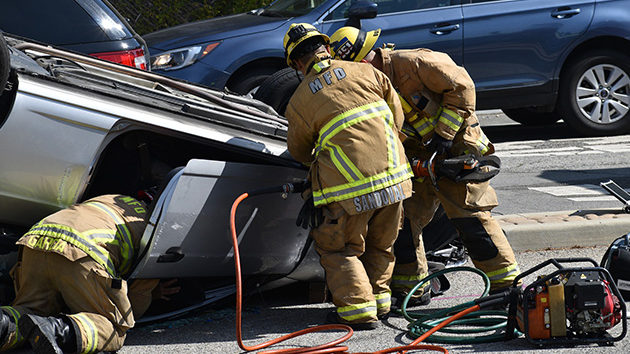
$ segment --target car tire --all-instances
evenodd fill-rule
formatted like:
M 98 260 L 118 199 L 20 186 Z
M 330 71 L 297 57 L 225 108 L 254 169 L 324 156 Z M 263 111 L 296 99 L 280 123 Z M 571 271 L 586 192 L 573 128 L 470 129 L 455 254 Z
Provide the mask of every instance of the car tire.
M 270 75 L 260 86 L 254 97 L 255 98 L 269 105 L 279 114 L 284 115 L 288 102 L 303 78 L 302 74 L 291 68 L 285 68 Z
M 512 109 L 502 109 L 503 113 L 513 120 L 525 126 L 540 126 L 549 125 L 555 123 L 560 119 L 559 115 L 556 111 L 548 112 L 540 112 L 533 108 L 516 108 Z
M 263 67 L 251 70 L 250 70 L 230 80 L 231 82 L 227 87 L 232 91 L 242 95 L 250 94 L 253 96 L 258 90 L 261 84 L 271 75 L 276 72 L 277 68 L 271 67 Z
M 0 32 L 0 96 L 3 92 L 8 79 L 10 70 L 10 60 L 8 48 L 2 32 Z
M 630 56 L 614 50 L 591 50 L 570 62 L 568 68 L 561 77 L 558 108 L 564 121 L 574 130 L 585 135 L 613 135 L 622 134 L 630 131 L 630 103 L 627 99 L 630 95 Z

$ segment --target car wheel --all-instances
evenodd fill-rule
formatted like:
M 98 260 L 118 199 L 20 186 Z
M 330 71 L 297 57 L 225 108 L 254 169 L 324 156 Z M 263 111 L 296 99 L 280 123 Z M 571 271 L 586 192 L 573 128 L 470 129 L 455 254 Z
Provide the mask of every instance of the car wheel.
M 556 111 L 548 112 L 540 112 L 533 108 L 516 108 L 514 109 L 502 109 L 503 113 L 507 115 L 511 119 L 523 125 L 528 126 L 538 126 L 549 125 L 557 122 L 560 118 Z
M 569 126 L 580 133 L 588 135 L 606 135 L 621 134 L 630 131 L 630 55 L 610 50 L 597 50 L 583 55 L 570 63 L 568 69 L 562 76 L 559 97 L 559 108 L 562 117 Z
M 252 70 L 250 70 L 230 80 L 232 82 L 228 85 L 227 85 L 230 90 L 242 95 L 250 94 L 253 96 L 257 91 L 260 85 L 271 75 L 277 70 L 277 68 L 271 67 L 263 67 Z
M 10 60 L 8 47 L 1 31 L 0 34 L 0 95 L 2 95 L 5 86 L 7 82 L 10 70 Z
M 255 98 L 269 105 L 277 112 L 282 115 L 284 115 L 288 102 L 303 78 L 302 74 L 291 68 L 286 68 L 276 72 L 268 77 L 260 86 L 254 97 Z

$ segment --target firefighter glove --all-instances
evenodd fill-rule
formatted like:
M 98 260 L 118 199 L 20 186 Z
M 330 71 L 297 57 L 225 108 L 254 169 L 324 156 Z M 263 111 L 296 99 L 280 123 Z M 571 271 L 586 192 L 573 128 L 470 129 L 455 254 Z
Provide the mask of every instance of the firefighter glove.
M 428 146 L 428 150 L 437 152 L 437 155 L 443 155 L 448 151 L 449 151 L 453 144 L 452 140 L 449 140 L 436 133 L 432 138 L 429 143 Z
M 306 229 L 312 228 L 313 229 L 318 227 L 323 221 L 323 213 L 321 208 L 315 207 L 312 195 L 305 200 L 296 220 L 296 225 Z

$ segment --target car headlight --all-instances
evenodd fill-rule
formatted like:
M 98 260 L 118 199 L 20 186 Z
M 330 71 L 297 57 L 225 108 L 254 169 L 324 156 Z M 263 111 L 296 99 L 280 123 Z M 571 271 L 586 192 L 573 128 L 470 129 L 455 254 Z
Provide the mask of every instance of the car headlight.
M 215 42 L 209 44 L 180 48 L 164 52 L 154 56 L 151 56 L 151 70 L 174 70 L 183 68 L 192 64 L 209 53 L 218 46 L 221 42 Z

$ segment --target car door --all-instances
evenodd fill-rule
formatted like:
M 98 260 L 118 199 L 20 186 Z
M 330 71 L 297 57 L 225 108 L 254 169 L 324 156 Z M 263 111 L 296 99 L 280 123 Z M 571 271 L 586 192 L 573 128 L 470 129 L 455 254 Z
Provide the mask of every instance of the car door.
M 478 92 L 493 89 L 520 87 L 537 87 L 551 94 L 553 80 L 557 78 L 563 57 L 573 41 L 586 31 L 592 19 L 595 0 L 506 0 L 502 1 L 484 0 L 472 0 L 472 3 L 463 5 L 464 24 L 464 65 L 475 82 Z
M 406 49 L 423 47 L 448 53 L 457 63 L 462 64 L 462 48 L 463 28 L 462 13 L 460 0 L 374 0 L 377 5 L 378 13 L 377 18 L 361 20 L 362 29 L 367 31 L 381 28 L 382 32 L 377 45 L 378 47 L 383 43 L 394 43 L 398 49 Z M 332 7 L 321 19 L 320 31 L 329 35 L 346 23 L 346 13 L 353 0 L 344 0 Z
M 141 246 L 144 254 L 132 274 L 133 278 L 174 277 L 234 276 L 234 253 L 229 224 L 231 206 L 238 196 L 245 192 L 302 180 L 306 177 L 306 170 L 278 166 L 193 159 L 182 169 L 176 170 L 153 207 L 151 218 L 143 236 Z M 241 263 L 243 274 L 287 275 L 296 267 L 306 252 L 308 244 L 308 231 L 296 226 L 295 219 L 303 203 L 301 196 L 296 193 L 284 196 L 280 192 L 248 197 L 239 204 L 235 221 L 238 237 Z

